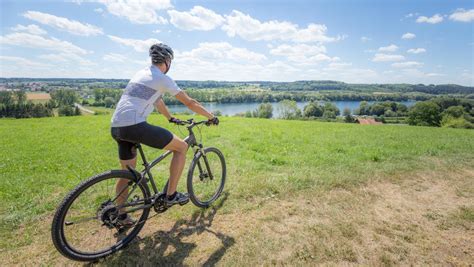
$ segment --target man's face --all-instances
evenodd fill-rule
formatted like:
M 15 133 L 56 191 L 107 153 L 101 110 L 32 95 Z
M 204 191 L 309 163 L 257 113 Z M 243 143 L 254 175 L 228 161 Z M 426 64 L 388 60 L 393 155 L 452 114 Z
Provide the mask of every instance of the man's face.
M 165 74 L 168 73 L 169 70 L 171 66 L 171 59 L 167 59 L 165 63 L 166 63 L 167 69 L 165 72 Z

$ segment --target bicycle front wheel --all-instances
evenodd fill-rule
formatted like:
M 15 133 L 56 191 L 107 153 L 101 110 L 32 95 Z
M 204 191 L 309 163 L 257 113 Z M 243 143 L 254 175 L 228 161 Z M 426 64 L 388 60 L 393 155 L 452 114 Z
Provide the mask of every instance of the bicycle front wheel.
M 149 190 L 144 182 L 137 183 L 134 176 L 128 171 L 115 170 L 106 172 L 90 178 L 79 185 L 67 195 L 57 210 L 52 222 L 52 237 L 54 245 L 61 254 L 73 260 L 84 261 L 94 261 L 111 254 L 122 248 L 132 241 L 142 228 L 148 216 L 150 208 L 141 208 L 150 195 Z M 117 199 L 116 184 L 119 180 L 123 186 L 120 194 L 121 198 Z M 129 216 L 124 220 L 125 215 Z
M 187 188 L 191 201 L 197 206 L 205 208 L 214 202 L 221 194 L 224 187 L 226 176 L 226 165 L 224 157 L 221 151 L 213 147 L 208 147 L 197 153 L 192 161 L 188 172 L 187 183 Z

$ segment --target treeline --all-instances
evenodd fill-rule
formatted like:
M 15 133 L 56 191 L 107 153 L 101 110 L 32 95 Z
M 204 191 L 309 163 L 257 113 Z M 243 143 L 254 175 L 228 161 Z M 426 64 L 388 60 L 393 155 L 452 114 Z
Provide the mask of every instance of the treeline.
M 438 95 L 439 94 L 474 94 L 474 87 L 470 87 L 451 84 L 437 85 L 429 84 L 431 85 L 417 84 L 414 85 L 410 84 L 347 84 L 342 82 L 330 81 L 294 81 L 296 82 L 278 83 L 262 83 L 261 86 L 268 86 L 271 90 L 278 91 L 313 91 L 336 90 L 344 91 L 369 92 L 418 92 Z
M 449 84 L 436 85 L 432 84 L 427 85 L 421 84 L 353 84 L 336 81 L 313 80 L 286 82 L 253 81 L 241 82 L 215 81 L 210 80 L 206 81 L 196 81 L 182 80 L 176 82 L 182 89 L 194 89 L 198 90 L 209 89 L 227 89 L 234 90 L 259 88 L 264 90 L 277 91 L 311 91 L 315 92 L 334 91 L 345 91 L 370 93 L 379 92 L 391 93 L 395 92 L 402 93 L 424 93 L 437 95 L 442 94 L 451 94 L 474 95 L 474 87 Z M 28 78 L 0 78 L 0 83 L 7 84 L 7 88 L 21 88 L 21 83 L 40 82 L 45 83 L 52 88 L 67 87 L 84 90 L 105 88 L 122 89 L 126 87 L 128 80 L 124 79 L 50 79 Z
M 200 90 L 192 89 L 186 91 L 190 96 L 201 102 L 232 103 L 251 103 L 274 102 L 279 102 L 283 100 L 291 100 L 299 102 L 306 101 L 388 101 L 404 101 L 413 100 L 420 101 L 427 100 L 436 96 L 423 93 L 395 93 L 377 94 L 367 93 L 345 92 L 312 92 L 308 91 L 294 92 L 283 91 L 279 92 L 275 91 L 252 91 L 240 90 L 236 91 L 223 89 L 209 90 Z M 178 100 L 172 96 L 165 94 L 164 99 L 167 104 L 179 104 Z
M 409 111 L 407 120 L 410 125 L 443 127 L 460 128 L 465 128 L 474 129 L 474 101 L 469 99 L 449 98 L 443 97 L 441 98 L 437 98 L 430 100 L 416 103 Z
M 408 112 L 408 107 L 404 104 L 391 101 L 387 101 L 370 104 L 366 101 L 362 101 L 359 105 L 359 108 L 353 111 L 355 115 L 369 115 L 373 116 L 396 117 L 403 117 L 407 116 Z
M 48 103 L 44 104 L 27 101 L 26 93 L 22 91 L 9 92 L 11 91 L 0 91 L 0 117 L 21 118 L 30 118 L 49 117 L 54 115 L 53 111 L 53 107 Z
M 79 108 L 74 106 L 79 98 L 76 92 L 72 90 L 58 90 L 51 93 L 51 99 L 46 103 L 35 103 L 31 101 L 27 101 L 26 93 L 23 91 L 17 90 L 19 91 L 0 91 L 0 117 L 21 118 L 29 118 L 50 117 L 55 115 L 54 111 L 56 108 L 58 116 L 70 116 L 81 115 Z
M 84 99 L 82 103 L 85 105 L 100 106 L 110 107 L 114 107 L 115 105 L 119 100 L 123 92 L 123 90 L 112 89 L 108 88 L 97 88 L 93 90 L 93 93 L 94 99 L 93 103 L 89 103 L 89 101 L 85 100 Z
M 387 118 L 394 122 L 404 118 L 410 125 L 461 128 L 474 129 L 474 100 L 458 98 L 440 97 L 426 101 L 419 102 L 410 108 L 400 103 L 389 101 L 373 103 L 361 102 L 359 107 L 354 112 L 355 115 L 366 116 L 373 116 L 375 120 L 385 122 Z M 277 107 L 281 119 L 314 119 L 326 121 L 336 121 L 355 122 L 356 118 L 351 114 L 351 110 L 347 108 L 343 111 L 341 119 L 341 112 L 333 103 L 313 101 L 309 103 L 300 111 L 295 101 L 287 100 L 282 100 Z M 269 103 L 262 103 L 253 111 L 247 111 L 236 116 L 250 117 L 269 118 L 273 117 L 273 106 Z

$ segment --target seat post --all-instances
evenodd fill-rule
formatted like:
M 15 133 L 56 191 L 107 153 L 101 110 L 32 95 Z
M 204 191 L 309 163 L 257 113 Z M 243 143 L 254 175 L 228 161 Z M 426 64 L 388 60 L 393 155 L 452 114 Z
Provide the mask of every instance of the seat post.
M 142 159 L 143 163 L 143 164 L 145 167 L 148 166 L 148 161 L 147 163 L 145 155 L 141 146 L 141 144 L 137 143 L 135 146 L 138 150 Z

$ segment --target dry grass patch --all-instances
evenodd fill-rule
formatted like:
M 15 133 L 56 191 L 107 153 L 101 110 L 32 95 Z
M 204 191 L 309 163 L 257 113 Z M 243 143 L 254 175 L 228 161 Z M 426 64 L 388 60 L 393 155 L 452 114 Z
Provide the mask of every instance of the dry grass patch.
M 223 213 L 221 208 L 232 195 L 225 195 L 215 207 L 203 211 L 189 205 L 183 208 L 192 215 L 180 219 L 172 212 L 154 218 L 149 221 L 140 235 L 140 239 L 131 244 L 128 248 L 98 263 L 105 266 L 128 265 L 223 265 L 227 266 L 258 265 L 312 265 L 317 264 L 330 265 L 351 264 L 374 265 L 470 265 L 474 256 L 474 243 L 473 170 L 465 168 L 454 170 L 440 170 L 401 174 L 386 179 L 375 180 L 363 186 L 356 186 L 325 191 L 302 191 L 294 195 L 254 200 L 254 209 Z M 37 226 L 29 244 L 19 250 L 2 252 L 2 265 L 21 264 L 29 265 L 41 263 L 64 265 L 81 264 L 66 260 L 55 251 L 49 239 L 49 221 Z

